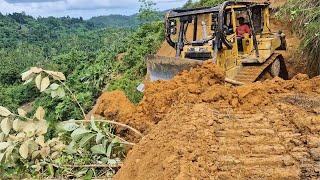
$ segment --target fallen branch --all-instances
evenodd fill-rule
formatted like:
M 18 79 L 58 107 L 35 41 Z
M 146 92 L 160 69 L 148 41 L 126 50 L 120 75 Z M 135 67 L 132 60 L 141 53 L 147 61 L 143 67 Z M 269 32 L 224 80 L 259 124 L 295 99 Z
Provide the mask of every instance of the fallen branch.
M 108 123 L 118 125 L 131 130 L 141 137 L 143 137 L 143 134 L 139 132 L 139 131 L 134 128 L 122 123 L 117 122 L 108 120 L 93 120 L 91 121 L 97 122 Z M 90 121 L 86 120 L 77 120 L 72 122 L 79 122 L 90 123 Z M 67 122 L 61 122 L 64 123 L 71 123 L 69 122 L 65 121 Z
M 50 164 L 53 166 L 59 168 L 59 167 L 62 168 L 118 168 L 122 166 L 122 163 L 118 163 L 113 165 L 108 164 L 110 165 L 106 164 L 99 164 L 83 165 L 64 165 Z

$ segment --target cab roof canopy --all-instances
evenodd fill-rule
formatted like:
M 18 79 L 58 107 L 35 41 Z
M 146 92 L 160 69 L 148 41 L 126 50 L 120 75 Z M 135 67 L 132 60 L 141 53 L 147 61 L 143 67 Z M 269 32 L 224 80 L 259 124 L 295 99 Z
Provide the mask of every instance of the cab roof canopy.
M 213 7 L 194 8 L 190 9 L 179 9 L 171 10 L 168 15 L 168 18 L 176 18 L 186 16 L 190 16 L 203 14 L 214 13 L 218 13 L 220 10 L 222 5 L 220 3 L 220 5 Z M 240 2 L 232 1 L 227 1 L 229 7 L 230 6 L 239 6 L 239 8 L 242 8 L 247 6 L 256 7 L 254 6 L 266 7 L 270 5 L 271 4 L 267 2 L 261 3 L 252 2 L 246 1 L 238 1 Z

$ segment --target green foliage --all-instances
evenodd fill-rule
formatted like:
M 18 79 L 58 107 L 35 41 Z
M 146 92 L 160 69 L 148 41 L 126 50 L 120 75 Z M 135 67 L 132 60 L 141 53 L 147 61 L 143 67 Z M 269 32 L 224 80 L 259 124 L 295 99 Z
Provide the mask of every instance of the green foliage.
M 31 87 L 31 85 L 27 85 L 27 86 L 21 84 L 17 85 L 19 84 L 11 86 L 3 86 L 2 88 L 0 84 L 0 100 L 1 104 L 11 109 L 16 109 L 20 107 L 20 105 L 25 104 L 30 102 L 30 99 L 33 99 L 38 96 L 38 93 L 36 92 L 34 87 Z
M 151 0 L 139 0 L 140 4 L 141 2 L 141 8 L 140 6 L 138 17 L 141 22 L 148 23 L 158 20 L 161 20 L 161 15 L 162 13 L 157 11 L 157 9 L 155 7 L 156 3 L 155 3 Z
M 138 103 L 142 98 L 143 94 L 137 91 L 136 87 L 141 83 L 146 73 L 145 55 L 150 54 L 155 54 L 157 49 L 158 49 L 163 41 L 164 33 L 163 28 L 163 24 L 160 22 L 155 22 L 150 24 L 146 24 L 140 27 L 138 31 L 131 36 L 131 38 L 126 43 L 131 45 L 126 51 L 124 56 L 117 64 L 115 73 L 118 78 L 112 79 L 110 83 L 107 87 L 108 90 L 113 90 L 120 89 L 124 91 L 129 99 L 134 103 Z
M 57 167 L 64 167 L 64 168 L 57 169 L 56 173 L 61 177 L 68 175 L 70 176 L 67 178 L 72 178 L 68 172 L 77 169 L 76 173 L 72 173 L 75 179 L 76 178 L 89 176 L 88 172 L 91 174 L 90 177 L 100 177 L 99 173 L 100 174 L 105 174 L 114 175 L 115 171 L 111 168 L 117 168 L 122 161 L 125 153 L 124 149 L 123 142 L 113 134 L 114 128 L 105 122 L 92 119 L 85 124 L 81 123 L 81 121 L 75 121 L 73 120 L 64 122 L 60 124 L 60 128 L 62 132 L 60 135 L 60 139 L 69 144 L 65 149 L 63 155 L 59 158 L 53 161 Z M 72 166 L 65 167 L 64 166 L 67 164 L 74 165 Z M 88 169 L 88 165 L 92 165 L 92 167 Z M 90 171 L 94 172 L 95 175 L 92 175 Z
M 35 19 L 22 13 L 15 13 L 5 16 L 0 16 L 0 48 L 14 48 L 21 44 L 23 44 L 26 42 L 29 44 L 36 45 L 43 44 L 45 49 L 51 46 L 44 46 L 49 42 L 59 39 L 63 36 L 67 34 L 71 34 L 75 32 L 83 32 L 87 30 L 91 30 L 94 28 L 93 24 L 82 20 L 83 19 L 65 17 L 61 18 L 56 18 L 52 17 Z
M 320 35 L 319 31 L 320 23 L 320 2 L 317 0 L 309 0 L 303 1 L 293 0 L 289 0 L 280 10 L 280 11 L 277 15 L 283 19 L 284 18 L 293 24 L 292 26 L 294 31 L 298 33 L 302 37 L 302 41 L 301 48 L 304 54 L 308 55 L 308 71 L 310 76 L 320 75 L 320 62 L 319 58 L 320 54 Z
M 4 179 L 9 178 L 35 178 L 42 179 L 48 177 L 52 178 L 56 177 L 92 179 L 93 177 L 108 176 L 113 176 L 116 171 L 112 168 L 118 168 L 125 155 L 124 144 L 132 144 L 114 135 L 114 129 L 109 123 L 112 121 L 100 120 L 96 120 L 92 117 L 90 121 L 86 120 L 79 121 L 71 120 L 62 122 L 59 126 L 52 126 L 51 128 L 45 119 L 46 112 L 40 105 L 31 118 L 28 113 L 22 109 L 18 109 L 16 115 L 3 106 L 0 106 L 0 161 L 1 173 L 0 178 Z M 34 81 L 37 89 L 41 92 L 48 93 L 54 98 L 65 98 L 65 93 L 53 96 L 51 95 L 58 91 L 64 92 L 66 89 L 75 102 L 83 112 L 83 108 L 79 104 L 72 91 L 63 83 L 66 79 L 65 75 L 60 72 L 50 71 L 35 67 L 31 67 L 28 71 L 22 73 L 22 80 L 29 84 Z M 45 136 L 49 129 L 60 129 L 59 136 L 51 139 L 46 140 Z
M 186 1 L 188 2 L 184 5 L 184 8 L 189 8 L 204 7 L 215 6 L 224 2 L 226 0 L 202 0 L 194 2 L 190 1 Z
M 55 70 L 61 69 L 66 75 L 71 74 L 76 66 L 85 64 L 94 59 L 96 55 L 101 50 L 105 50 L 120 38 L 125 37 L 131 32 L 129 30 L 107 29 L 93 29 L 89 22 L 80 19 L 68 18 L 41 18 L 35 19 L 23 14 L 16 13 L 6 16 L 0 16 L 0 26 L 4 27 L 0 29 L 0 59 L 1 57 L 0 66 L 0 100 L 6 107 L 16 108 L 26 103 L 33 101 L 33 97 L 32 90 L 25 91 L 28 93 L 14 93 L 26 88 L 19 85 L 21 81 L 19 75 L 27 68 L 35 65 Z M 24 28 L 25 32 L 21 32 L 21 28 Z M 25 99 L 29 96 L 29 100 Z M 20 96 L 20 98 L 15 97 Z
M 189 8 L 193 5 L 193 1 L 192 0 L 188 0 L 184 5 L 183 8 Z
M 93 17 L 87 21 L 93 23 L 95 27 L 102 28 L 106 27 L 111 28 L 134 28 L 138 27 L 141 23 L 137 16 L 137 15 L 126 16 L 124 15 L 110 15 L 106 16 L 101 16 Z
M 145 55 L 154 54 L 163 41 L 164 36 L 163 23 L 154 21 L 163 15 L 153 12 L 151 1 L 144 1 L 145 3 L 141 10 L 143 19 L 142 24 L 139 28 L 130 30 L 111 28 L 102 29 L 104 25 L 94 26 L 99 22 L 85 21 L 81 18 L 39 18 L 35 19 L 22 13 L 16 13 L 4 16 L 0 14 L 0 58 L 4 61 L 0 61 L 0 104 L 13 110 L 28 103 L 40 108 L 32 110 L 29 114 L 37 114 L 33 117 L 29 116 L 24 119 L 33 123 L 40 119 L 46 123 L 45 133 L 41 134 L 45 139 L 44 143 L 54 139 L 67 145 L 72 144 L 62 151 L 58 158 L 41 158 L 36 161 L 30 161 L 29 152 L 25 161 L 26 153 L 19 153 L 19 149 L 14 151 L 17 155 L 22 156 L 22 160 L 16 161 L 12 167 L 5 163 L 0 165 L 2 178 L 14 177 L 19 178 L 25 177 L 38 179 L 47 177 L 82 178 L 88 179 L 97 177 L 101 174 L 113 175 L 116 171 L 112 167 L 118 168 L 118 164 L 124 157 L 124 144 L 131 144 L 114 135 L 114 128 L 109 124 L 100 120 L 84 121 L 67 121 L 68 127 L 63 126 L 64 131 L 58 131 L 57 126 L 58 122 L 70 119 L 83 119 L 86 113 L 90 111 L 96 98 L 105 90 L 113 90 L 118 89 L 123 90 L 131 101 L 138 103 L 143 95 L 135 89 L 143 80 L 146 72 Z M 22 110 L 18 110 L 18 114 L 9 113 L 11 121 L 22 118 L 20 114 Z M 5 134 L 8 134 L 9 125 L 14 124 L 5 122 L 3 126 Z M 33 142 L 40 135 L 32 134 L 36 137 L 26 136 Z M 9 133 L 19 133 L 10 127 Z M 8 113 L 1 106 L 0 113 Z M 5 152 L 7 147 L 0 151 L 0 155 Z M 28 68 L 35 66 L 42 68 L 31 68 L 26 72 Z M 20 148 L 22 143 L 15 146 Z M 43 69 L 50 69 L 54 71 L 48 71 Z M 7 136 L 3 139 L 7 142 Z M 54 72 L 59 70 L 63 73 Z M 21 84 L 24 80 L 26 85 Z M 121 59 L 119 54 L 123 55 Z M 9 124 L 6 128 L 5 124 Z
M 94 22 L 88 22 L 81 19 L 67 18 L 41 18 L 35 19 L 29 16 L 23 14 L 15 13 L 11 15 L 0 17 L 0 27 L 1 23 L 6 27 L 0 30 L 0 36 L 6 34 L 10 35 L 2 38 L 4 47 L 0 52 L 1 63 L 0 78 L 0 101 L 4 106 L 12 108 L 17 108 L 26 103 L 34 102 L 36 106 L 42 106 L 48 110 L 48 115 L 47 119 L 52 123 L 71 117 L 75 119 L 81 118 L 82 114 L 74 103 L 72 97 L 51 99 L 51 94 L 42 94 L 38 97 L 38 92 L 33 88 L 28 88 L 20 85 L 21 80 L 18 76 L 29 67 L 34 66 L 38 66 L 47 69 L 58 70 L 65 74 L 69 80 L 66 85 L 71 88 L 85 112 L 89 112 L 94 104 L 94 100 L 100 95 L 103 90 L 111 90 L 120 89 L 125 91 L 130 100 L 136 103 L 142 98 L 142 94 L 135 89 L 142 81 L 146 72 L 144 59 L 147 54 L 153 54 L 163 41 L 163 26 L 161 22 L 150 22 L 153 18 L 148 18 L 150 14 L 158 14 L 153 12 L 152 4 L 147 0 L 141 10 L 147 13 L 145 24 L 134 31 L 122 29 L 97 29 L 91 24 Z M 125 54 L 121 61 L 117 58 L 118 54 Z
M 46 141 L 44 135 L 47 133 L 48 125 L 44 119 L 45 113 L 42 107 L 38 108 L 33 117 L 27 117 L 27 112 L 21 109 L 18 109 L 18 114 L 14 114 L 4 107 L 0 106 L 1 131 L 0 132 L 0 161 L 1 163 L 0 174 L 1 179 L 23 177 L 21 173 L 28 171 L 38 173 L 47 168 L 48 162 L 60 156 L 65 146 L 62 142 L 55 138 Z M 14 169 L 17 171 L 10 171 L 10 169 Z

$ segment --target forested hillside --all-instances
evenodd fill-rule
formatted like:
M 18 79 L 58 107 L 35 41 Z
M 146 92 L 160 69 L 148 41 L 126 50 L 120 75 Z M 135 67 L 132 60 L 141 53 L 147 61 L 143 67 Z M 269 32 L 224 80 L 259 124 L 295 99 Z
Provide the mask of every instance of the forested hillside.
M 125 90 L 133 101 L 138 102 L 141 97 L 136 91 L 135 88 L 144 74 L 144 66 L 143 59 L 145 54 L 150 53 L 155 50 L 154 47 L 158 46 L 161 41 L 162 37 L 161 23 L 155 23 L 142 26 L 136 30 L 132 29 L 118 28 L 106 28 L 102 25 L 98 26 L 91 22 L 76 18 L 36 18 L 18 13 L 0 16 L 0 42 L 1 49 L 0 52 L 0 101 L 2 105 L 11 108 L 16 108 L 27 103 L 35 101 L 37 105 L 42 105 L 50 110 L 49 119 L 61 119 L 67 116 L 77 118 L 81 115 L 80 111 L 75 108 L 71 99 L 67 99 L 52 101 L 49 95 L 43 95 L 39 98 L 35 98 L 38 94 L 29 86 L 22 85 L 20 74 L 30 67 L 36 66 L 52 70 L 58 70 L 66 74 L 69 80 L 70 86 L 78 93 L 77 96 L 85 109 L 89 111 L 95 99 L 104 88 L 115 89 L 120 88 Z M 117 60 L 116 56 L 121 53 L 126 53 L 121 61 Z M 123 24 L 133 23 L 130 25 L 135 26 L 135 22 L 127 22 Z
M 71 138 L 69 125 L 64 126 L 64 131 L 62 135 L 57 123 L 71 119 L 84 119 L 84 114 L 89 112 L 101 92 L 107 90 L 123 90 L 132 102 L 138 103 L 143 95 L 135 89 L 142 81 L 146 73 L 146 69 L 144 61 L 145 55 L 154 53 L 163 41 L 163 23 L 159 21 L 144 20 L 134 21 L 132 16 L 129 21 L 117 16 L 112 16 L 113 20 L 111 24 L 103 17 L 88 20 L 67 17 L 59 18 L 50 17 L 46 18 L 35 18 L 19 13 L 0 15 L 0 116 L 2 116 L 0 138 L 0 161 L 6 162 L 0 165 L 0 178 L 27 177 L 70 177 L 69 168 L 53 169 L 61 164 L 93 164 L 101 161 L 117 165 L 119 158 L 124 156 L 124 150 L 122 145 L 113 133 L 113 127 L 105 123 L 88 126 L 71 125 L 79 130 L 100 132 L 96 135 L 88 134 L 91 139 L 94 135 L 101 139 L 96 143 L 103 142 L 105 146 L 109 144 L 108 155 L 96 155 L 102 153 L 101 144 L 87 148 L 83 147 L 89 140 L 87 135 L 82 144 L 74 145 L 75 141 Z M 79 168 L 72 171 L 73 177 L 81 177 L 87 174 L 92 177 L 93 173 L 115 173 L 114 169 L 91 170 Z M 28 147 L 32 143 L 42 144 L 41 157 L 30 153 Z M 25 123 L 26 128 L 18 129 L 17 124 L 9 124 L 14 120 L 19 123 Z M 30 71 L 30 67 L 40 67 L 36 70 L 37 76 Z M 116 159 L 110 159 L 111 152 L 118 154 Z M 53 71 L 61 72 L 59 77 L 52 75 Z M 82 149 L 82 153 L 74 153 L 74 148 Z M 71 145 L 63 151 L 65 146 L 61 142 Z M 53 160 L 59 165 L 47 164 Z M 36 114 L 31 118 L 26 118 L 31 114 Z M 40 174 L 38 173 L 42 168 L 45 172 Z M 48 148 L 53 147 L 48 155 Z M 153 18 L 162 13 L 156 13 Z M 100 134 L 102 129 L 105 135 Z M 24 142 L 22 139 L 30 138 Z M 16 134 L 19 138 L 15 139 Z
M 127 15 L 110 15 L 106 16 L 101 16 L 93 17 L 87 21 L 92 23 L 97 27 L 120 27 L 133 28 L 139 26 L 140 23 L 141 25 L 141 21 L 138 19 L 137 15 L 125 16 Z
M 301 57 L 307 57 L 307 62 L 308 74 L 313 77 L 314 76 L 320 75 L 320 33 L 319 29 L 320 25 L 320 1 L 316 0 L 308 0 L 304 1 L 294 0 L 288 0 L 285 4 L 280 10 L 278 14 L 279 19 L 288 22 L 292 25 L 292 30 L 298 34 L 302 38 L 301 49 L 302 54 Z

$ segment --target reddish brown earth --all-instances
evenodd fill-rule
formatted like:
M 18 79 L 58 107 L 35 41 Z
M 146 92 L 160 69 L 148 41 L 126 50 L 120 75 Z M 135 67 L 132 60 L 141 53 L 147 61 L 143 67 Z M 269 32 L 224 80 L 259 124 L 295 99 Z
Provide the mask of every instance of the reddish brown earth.
M 106 92 L 102 94 L 99 98 L 97 102 L 97 104 L 93 109 L 94 114 L 99 114 L 107 118 L 114 119 L 119 117 L 121 118 L 129 113 L 133 112 L 134 108 L 135 109 L 134 105 L 130 102 L 122 91 L 114 91 L 110 92 Z M 120 107 L 122 108 L 120 110 L 119 106 Z
M 180 76 L 175 77 L 173 81 L 168 81 L 149 83 L 146 84 L 146 89 L 144 93 L 144 97 L 142 101 L 138 106 L 134 107 L 125 96 L 124 94 L 119 91 L 113 92 L 105 92 L 98 100 L 97 104 L 93 110 L 93 114 L 102 116 L 119 121 L 134 127 L 143 133 L 147 133 L 155 123 L 156 125 L 176 103 L 184 103 L 182 102 L 195 103 L 201 101 L 197 96 L 213 85 L 224 83 L 224 73 L 214 65 L 210 63 L 206 63 L 200 68 L 193 69 L 189 72 L 182 72 Z M 123 134 L 127 133 L 125 129 Z M 129 137 L 130 139 L 134 139 L 134 137 Z
M 193 69 L 190 73 L 184 72 L 170 81 L 164 81 L 148 84 L 143 101 L 136 107 L 132 106 L 122 93 L 111 94 L 106 92 L 108 99 L 111 95 L 116 102 L 116 106 L 109 100 L 104 101 L 100 99 L 100 107 L 113 107 L 111 108 L 97 108 L 96 113 L 130 125 L 146 134 L 140 141 L 129 153 L 124 165 L 114 179 L 233 179 L 237 178 L 272 179 L 320 179 L 320 76 L 310 80 L 306 75 L 298 75 L 288 82 L 278 78 L 234 88 L 223 82 L 224 74 L 210 62 L 201 67 Z

